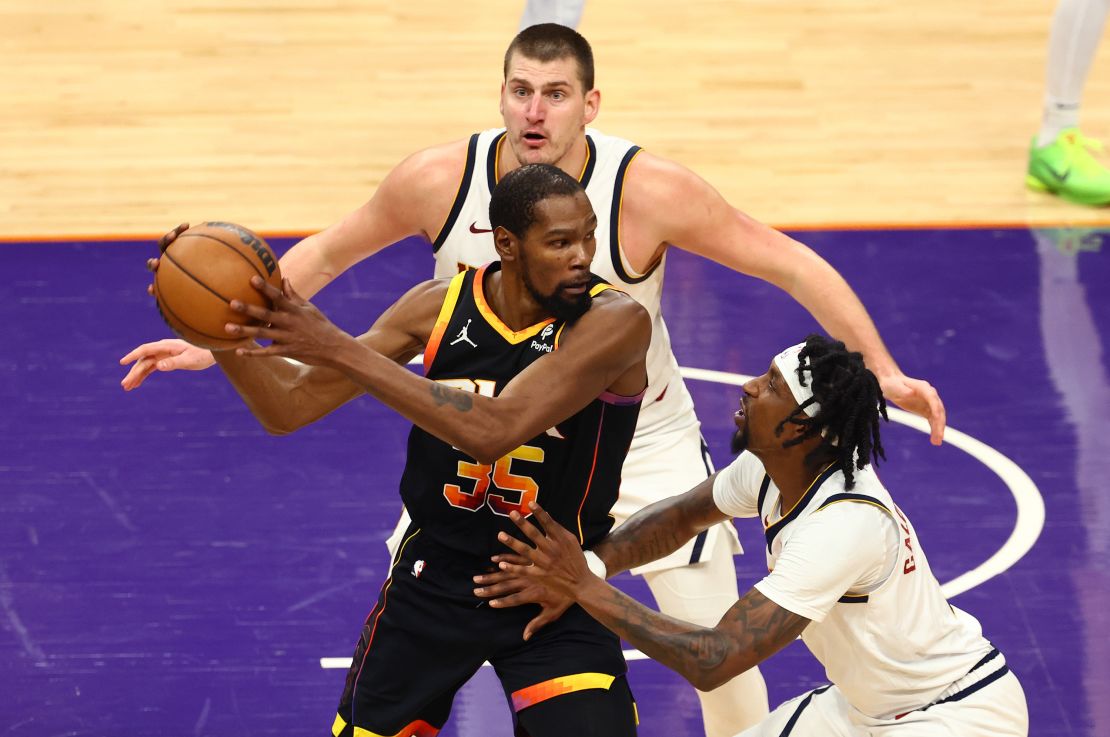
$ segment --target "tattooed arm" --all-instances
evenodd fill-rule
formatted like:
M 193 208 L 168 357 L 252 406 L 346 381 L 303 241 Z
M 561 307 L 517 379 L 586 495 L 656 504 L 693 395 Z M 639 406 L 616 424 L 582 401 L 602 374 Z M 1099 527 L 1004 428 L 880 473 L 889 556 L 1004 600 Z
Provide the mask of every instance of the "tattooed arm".
M 274 340 L 273 344 L 265 348 L 256 343 L 242 350 L 213 352 L 217 362 L 257 418 L 271 433 L 286 434 L 314 421 L 356 397 L 369 393 L 456 447 L 467 450 L 469 416 L 476 396 L 415 375 L 403 365 L 425 348 L 449 286 L 446 280 L 433 280 L 417 285 L 386 310 L 367 332 L 356 338 L 337 327 L 315 306 L 298 296 L 286 282 L 281 293 L 267 285 L 266 295 L 275 303 L 273 312 L 232 302 L 232 310 L 247 313 L 269 326 L 237 328 L 229 333 Z
M 686 542 L 711 526 L 729 518 L 717 508 L 713 498 L 715 474 L 686 493 L 673 496 L 643 508 L 591 549 L 605 564 L 608 576 L 663 558 L 679 548 Z M 476 596 L 492 600 L 491 606 L 502 607 L 539 604 L 542 611 L 525 626 L 524 639 L 529 639 L 537 631 L 559 617 L 573 603 L 569 597 L 538 583 L 534 579 L 502 570 L 477 575 L 473 578 Z M 522 562 L 517 558 L 495 556 L 493 561 Z
M 643 508 L 612 532 L 592 550 L 605 563 L 609 576 L 665 557 L 678 549 L 689 540 L 715 524 L 726 520 L 730 517 L 719 510 L 713 500 L 714 474 L 686 493 L 672 496 Z
M 677 672 L 702 692 L 712 690 L 770 657 L 799 636 L 810 620 L 781 607 L 753 588 L 728 610 L 714 628 L 707 628 L 681 621 L 650 609 L 592 575 L 575 593 L 575 601 L 597 620 L 650 657 Z
M 278 293 L 281 315 L 272 319 L 287 321 L 289 329 L 281 338 L 293 343 L 282 352 L 275 344 L 267 348 L 246 341 L 250 348 L 242 351 L 227 350 L 213 352 L 218 364 L 254 415 L 270 433 L 286 434 L 317 420 L 354 398 L 367 391 L 330 362 L 351 344 L 364 348 L 395 370 L 419 378 L 401 366 L 422 350 L 447 290 L 447 284 L 442 281 L 428 281 L 414 287 L 385 312 L 366 333 L 355 339 L 336 326 L 314 306 L 297 297 L 287 285 L 291 298 Z M 439 391 L 434 399 L 440 404 L 464 404 L 470 396 L 455 397 L 444 387 L 433 385 Z M 270 338 L 262 329 L 236 329 L 230 335 Z M 251 311 L 241 303 L 232 301 L 232 310 L 245 313 Z M 284 359 L 295 358 L 296 363 Z
M 448 285 L 447 280 L 430 281 L 411 290 L 380 317 L 370 331 L 356 339 L 338 328 L 315 306 L 298 296 L 286 280 L 281 290 L 255 279 L 255 287 L 273 302 L 273 310 L 232 302 L 232 309 L 254 318 L 259 326 L 229 326 L 229 334 L 272 341 L 271 345 L 236 349 L 233 355 L 217 355 L 217 360 L 267 429 L 287 432 L 325 414 L 362 391 L 368 393 L 428 432 L 464 451 L 480 463 L 491 463 L 580 410 L 606 391 L 632 396 L 643 390 L 647 381 L 645 357 L 651 331 L 650 316 L 637 302 L 618 292 L 603 292 L 594 298 L 591 308 L 563 331 L 559 349 L 530 364 L 492 398 L 448 387 L 417 375 L 397 363 L 424 348 L 430 340 Z M 308 365 L 290 383 L 270 380 L 285 368 L 277 367 L 264 377 L 247 365 L 253 361 L 272 365 L 282 356 Z
M 538 505 L 532 503 L 531 508 L 545 533 L 513 511 L 510 516 L 531 542 L 531 546 L 504 533 L 499 533 L 499 539 L 530 564 L 524 565 L 503 561 L 499 565 L 502 570 L 534 579 L 570 597 L 597 620 L 654 659 L 679 673 L 701 691 L 711 690 L 766 659 L 797 637 L 811 621 L 772 602 L 754 588 L 729 609 L 715 627 L 708 628 L 681 621 L 650 609 L 596 577 L 589 571 L 576 537 L 560 525 Z M 502 606 L 497 599 L 490 606 Z

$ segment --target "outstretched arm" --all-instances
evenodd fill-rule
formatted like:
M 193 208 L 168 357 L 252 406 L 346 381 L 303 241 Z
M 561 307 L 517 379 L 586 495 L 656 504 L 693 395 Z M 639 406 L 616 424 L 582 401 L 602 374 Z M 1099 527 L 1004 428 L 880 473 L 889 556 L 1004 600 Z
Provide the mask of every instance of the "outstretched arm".
M 730 206 L 712 186 L 683 166 L 642 152 L 630 164 L 623 203 L 627 214 L 622 220 L 622 244 L 643 251 L 627 253 L 635 268 L 642 270 L 660 257 L 669 243 L 780 287 L 810 312 L 828 334 L 842 341 L 851 349 L 862 353 L 869 368 L 874 372 L 887 399 L 929 421 L 932 443 L 941 444 L 946 420 L 944 407 L 937 392 L 928 382 L 906 376 L 890 354 L 862 303 L 842 276 L 812 249 Z
M 712 525 L 727 520 L 728 516 L 719 510 L 713 500 L 715 474 L 690 491 L 672 496 L 643 508 L 591 549 L 605 565 L 608 576 L 663 558 Z M 474 576 L 475 595 L 490 600 L 491 606 L 503 607 L 538 604 L 542 611 L 525 626 L 524 639 L 528 639 L 537 631 L 559 617 L 572 602 L 570 598 L 528 577 L 504 570 Z M 519 556 L 506 555 L 494 556 L 494 562 L 528 563 Z
M 290 362 L 277 352 L 256 345 L 252 352 L 264 357 L 247 357 L 235 351 L 218 351 L 214 354 L 219 365 L 248 407 L 266 429 L 273 434 L 286 434 L 319 419 L 348 401 L 364 393 L 364 389 L 342 372 L 330 366 Z M 417 285 L 390 307 L 365 334 L 356 339 L 335 326 L 317 309 L 302 300 L 301 319 L 311 326 L 311 331 L 303 331 L 311 342 L 311 351 L 325 354 L 337 352 L 347 342 L 358 342 L 400 371 L 411 373 L 400 367 L 421 350 L 432 327 L 447 287 L 446 282 L 433 280 Z M 232 309 L 247 313 L 244 303 L 232 301 Z M 289 294 L 294 294 L 287 279 L 282 285 Z M 230 334 L 253 335 L 258 333 L 234 330 Z M 271 287 L 272 294 L 282 294 Z
M 592 575 L 578 591 L 575 600 L 598 621 L 653 659 L 679 673 L 699 690 L 710 691 L 762 662 L 798 637 L 811 621 L 775 604 L 753 588 L 726 612 L 716 627 L 708 628 L 679 620 L 649 608 Z
M 715 524 L 725 521 L 730 518 L 718 509 L 713 500 L 714 474 L 689 491 L 663 499 L 640 510 L 604 538 L 593 550 L 605 565 L 609 576 L 661 559 L 677 550 L 688 541 Z
M 406 158 L 389 173 L 368 201 L 325 230 L 307 237 L 296 244 L 280 258 L 280 269 L 304 297 L 309 298 L 354 264 L 411 235 L 423 235 L 431 240 L 435 238 L 451 207 L 465 163 L 467 144 L 465 140 L 423 150 Z M 120 385 L 127 391 L 137 388 L 153 373 L 180 370 L 202 370 L 216 363 L 212 352 L 173 338 L 146 343 L 137 347 L 120 359 L 121 366 L 131 365 Z M 160 252 L 189 227 L 186 223 L 163 235 L 159 242 Z
M 300 241 L 281 257 L 280 266 L 283 275 L 288 277 L 300 295 L 308 299 L 354 264 L 409 236 L 420 235 L 429 240 L 435 239 L 451 208 L 466 161 L 467 139 L 423 150 L 406 158 L 390 171 L 367 202 L 324 230 Z
M 798 637 L 811 621 L 776 604 L 753 588 L 726 612 L 714 628 L 706 628 L 676 619 L 650 609 L 596 577 L 589 570 L 576 537 L 560 525 L 537 504 L 531 503 L 533 514 L 545 532 L 513 511 L 510 516 L 532 543 L 533 547 L 502 532 L 498 538 L 529 564 L 504 562 L 499 565 L 504 570 L 534 579 L 571 597 L 598 621 L 652 658 L 676 671 L 697 688 L 704 691 L 712 690 L 761 662 Z
M 236 349 L 235 366 L 240 367 L 244 358 L 285 356 L 342 374 L 355 386 L 374 396 L 417 425 L 486 464 L 492 462 L 581 409 L 619 380 L 636 379 L 639 391 L 646 383 L 645 353 L 650 339 L 650 320 L 645 310 L 626 295 L 616 293 L 599 296 L 591 309 L 566 331 L 560 349 L 538 360 L 514 378 L 496 397 L 487 397 L 445 386 L 414 374 L 377 351 L 371 340 L 353 338 L 332 324 L 318 309 L 298 296 L 286 281 L 282 292 L 256 278 L 253 283 L 274 303 L 273 311 L 233 302 L 231 308 L 257 319 L 264 327 L 228 325 L 229 334 L 273 340 L 267 348 Z M 426 309 L 413 311 L 395 305 L 374 327 L 389 334 L 413 336 L 422 347 L 429 337 L 436 314 Z M 221 357 L 225 371 L 233 360 Z

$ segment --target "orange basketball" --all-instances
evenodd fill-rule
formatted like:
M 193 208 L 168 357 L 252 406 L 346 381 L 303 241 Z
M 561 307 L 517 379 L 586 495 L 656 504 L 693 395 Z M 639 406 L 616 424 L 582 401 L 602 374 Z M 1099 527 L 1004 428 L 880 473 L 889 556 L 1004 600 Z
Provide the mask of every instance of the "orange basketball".
M 231 310 L 228 303 L 235 298 L 247 304 L 270 307 L 269 301 L 250 284 L 250 277 L 257 275 L 280 289 L 281 278 L 277 257 L 262 238 L 243 226 L 221 222 L 207 222 L 190 228 L 176 237 L 161 256 L 154 282 L 154 291 L 159 311 L 170 328 L 188 342 L 201 347 L 213 349 L 228 349 L 243 343 L 244 339 L 230 337 L 224 330 L 225 323 L 252 324 L 253 320 Z

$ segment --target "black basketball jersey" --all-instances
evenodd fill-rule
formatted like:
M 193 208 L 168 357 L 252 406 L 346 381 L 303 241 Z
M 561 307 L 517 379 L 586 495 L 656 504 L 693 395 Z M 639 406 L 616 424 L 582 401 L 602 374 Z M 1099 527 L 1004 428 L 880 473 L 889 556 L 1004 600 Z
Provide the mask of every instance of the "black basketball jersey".
M 414 425 L 409 436 L 407 459 L 400 486 L 403 501 L 422 537 L 432 536 L 438 544 L 462 553 L 483 557 L 508 550 L 495 538 L 499 530 L 522 536 L 508 517 L 510 510 L 529 516 L 528 502 L 536 500 L 562 525 L 576 534 L 586 548 L 600 540 L 613 525 L 608 512 L 617 499 L 622 465 L 631 442 L 643 394 L 626 398 L 605 392 L 584 408 L 491 464 L 480 464 L 463 452 Z M 478 269 L 465 271 L 452 279 L 424 355 L 425 376 L 449 386 L 494 397 L 522 370 L 557 349 L 565 323 L 551 318 L 519 331 L 510 330 L 492 310 L 483 293 L 483 277 L 501 267 L 498 261 Z M 592 296 L 610 287 L 595 275 L 589 289 Z

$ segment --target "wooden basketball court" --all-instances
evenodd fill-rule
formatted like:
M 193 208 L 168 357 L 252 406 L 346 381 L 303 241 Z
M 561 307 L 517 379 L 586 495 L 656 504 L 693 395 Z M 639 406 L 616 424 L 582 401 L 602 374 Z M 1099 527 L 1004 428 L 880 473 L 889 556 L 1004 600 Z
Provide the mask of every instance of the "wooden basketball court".
M 304 233 L 322 228 L 365 200 L 387 171 L 408 153 L 499 124 L 497 100 L 503 49 L 515 31 L 520 3 L 387 3 L 370 0 L 325 3 L 189 0 L 46 3 L 0 0 L 0 96 L 5 102 L 0 128 L 0 237 L 156 234 L 183 220 L 227 219 L 270 233 Z M 587 5 L 581 29 L 594 45 L 603 100 L 598 129 L 630 138 L 701 173 L 741 209 L 780 227 L 1110 223 L 1110 215 L 1028 192 L 1022 187 L 1026 148 L 1039 123 L 1046 41 L 1053 3 L 1013 0 L 881 3 L 874 0 L 728 1 L 595 0 Z M 1110 73 L 1097 61 L 1087 88 L 1083 121 L 1088 134 L 1110 136 Z
M 288 735 L 324 730 L 331 723 L 357 630 L 391 569 L 383 541 L 395 526 L 408 423 L 376 401 L 355 401 L 290 439 L 267 436 L 217 371 L 162 374 L 124 395 L 118 359 L 136 345 L 170 335 L 144 290 L 155 237 L 181 221 L 231 220 L 268 235 L 278 254 L 362 204 L 394 164 L 418 149 L 496 126 L 503 49 L 515 32 L 522 2 L 231 0 L 0 0 L 0 324 L 0 661 L 8 666 L 0 723 L 4 735 Z M 933 381 L 945 400 L 950 428 L 940 449 L 904 419 L 885 424 L 883 478 L 919 531 L 933 571 L 956 606 L 973 613 L 1025 687 L 1034 736 L 1085 737 L 1110 734 L 1110 564 L 1110 420 L 1110 262 L 1106 257 L 1110 210 L 1078 207 L 1023 188 L 1027 147 L 1039 124 L 1051 1 L 880 3 L 875 0 L 735 1 L 588 0 L 581 29 L 594 45 L 603 101 L 596 127 L 691 166 L 748 213 L 797 235 L 848 277 L 905 372 Z M 664 312 L 716 466 L 728 464 L 738 383 L 767 369 L 767 358 L 814 329 L 813 320 L 784 292 L 677 249 L 668 254 Z M 427 245 L 412 238 L 343 273 L 313 300 L 345 329 L 358 332 L 432 267 Z M 701 714 L 692 688 L 669 669 L 630 651 L 629 677 L 638 698 L 643 737 L 702 734 Z M 513 723 L 494 672 L 483 668 L 459 693 L 441 737 L 508 737 Z M 825 682 L 825 672 L 799 642 L 762 664 L 773 705 Z M 1084 131 L 1110 139 L 1110 83 L 1105 44 L 1086 88 Z M 766 574 L 761 523 L 738 521 L 747 554 L 735 558 L 741 591 Z M 621 574 L 615 585 L 650 603 L 642 578 Z

